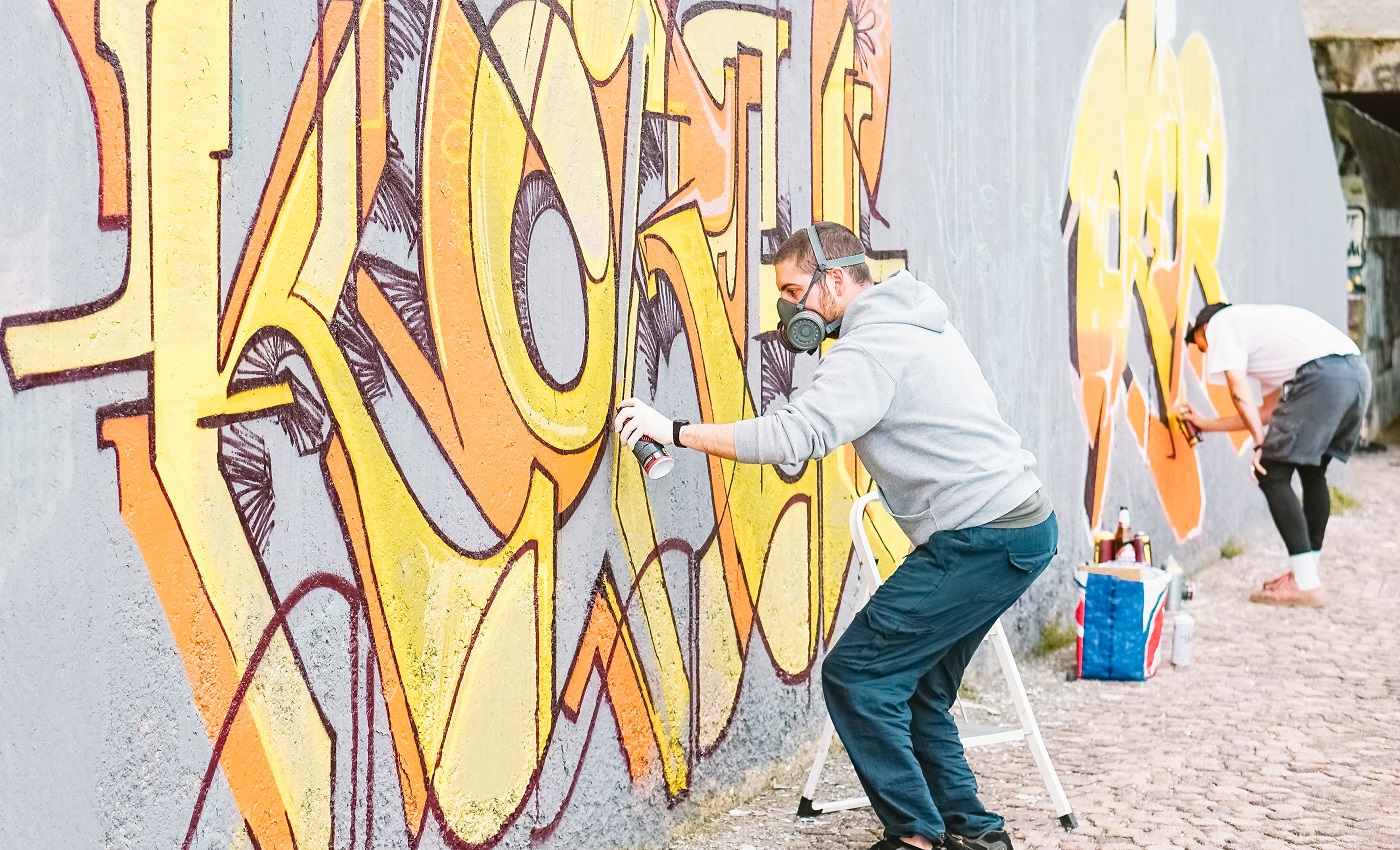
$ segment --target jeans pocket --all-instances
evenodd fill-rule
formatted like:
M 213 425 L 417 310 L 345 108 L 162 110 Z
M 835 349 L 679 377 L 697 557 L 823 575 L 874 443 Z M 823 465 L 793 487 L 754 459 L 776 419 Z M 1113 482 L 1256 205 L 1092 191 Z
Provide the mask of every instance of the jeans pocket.
M 1009 562 L 1016 568 L 1026 573 L 1037 573 L 1046 568 L 1057 552 L 1052 550 L 1048 552 L 1022 553 L 1009 553 Z
M 873 664 L 886 657 L 892 648 L 910 639 L 917 633 L 917 629 L 902 617 L 887 612 L 881 613 L 867 611 L 866 618 L 868 629 L 858 631 L 859 645 L 852 654 L 851 659 L 855 670 L 866 671 Z
M 1014 530 L 1008 541 L 1007 551 L 1008 559 L 1014 567 L 1026 573 L 1036 574 L 1046 568 L 1057 552 L 1058 536 L 1057 519 L 1053 516 L 1037 526 Z

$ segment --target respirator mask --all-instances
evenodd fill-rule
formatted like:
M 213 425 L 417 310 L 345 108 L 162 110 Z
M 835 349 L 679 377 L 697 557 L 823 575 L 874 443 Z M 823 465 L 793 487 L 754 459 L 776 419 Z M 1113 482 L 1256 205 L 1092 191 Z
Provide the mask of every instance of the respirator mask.
M 805 230 L 813 250 L 816 266 L 812 279 L 799 302 L 795 304 L 782 298 L 777 301 L 779 320 L 777 333 L 781 342 L 788 348 L 797 353 L 810 353 L 816 351 L 826 337 L 835 338 L 839 336 L 841 318 L 829 322 L 817 312 L 804 306 L 812 291 L 829 270 L 866 262 L 866 255 L 862 253 L 829 260 L 824 256 L 815 227 L 809 225 Z

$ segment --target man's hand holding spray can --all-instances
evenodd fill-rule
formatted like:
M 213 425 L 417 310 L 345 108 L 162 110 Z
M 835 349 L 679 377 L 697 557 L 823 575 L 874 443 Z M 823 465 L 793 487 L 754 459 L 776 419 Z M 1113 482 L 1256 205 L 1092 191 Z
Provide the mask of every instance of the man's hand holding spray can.
M 1187 445 L 1194 449 L 1203 440 L 1203 431 L 1196 421 L 1199 416 L 1191 405 L 1183 402 L 1170 416 L 1171 423 L 1184 435 Z
M 662 478 L 668 474 L 674 466 L 675 461 L 660 442 L 644 436 L 645 423 L 640 416 L 634 416 L 639 411 L 635 409 L 629 414 L 632 418 L 617 429 L 621 440 L 629 446 L 637 458 L 648 478 L 654 480 Z M 665 420 L 676 433 L 682 425 L 690 424 L 681 420 Z M 616 409 L 618 422 L 622 421 L 624 408 L 630 405 L 624 404 Z M 654 410 L 647 413 L 655 414 Z

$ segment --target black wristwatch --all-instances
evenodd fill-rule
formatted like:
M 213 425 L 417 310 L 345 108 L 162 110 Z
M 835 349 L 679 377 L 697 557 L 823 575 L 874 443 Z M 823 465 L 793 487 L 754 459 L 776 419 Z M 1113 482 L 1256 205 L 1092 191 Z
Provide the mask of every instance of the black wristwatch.
M 691 424 L 688 420 L 677 419 L 673 421 L 673 445 L 680 448 L 686 447 L 681 442 L 680 438 L 681 428 Z

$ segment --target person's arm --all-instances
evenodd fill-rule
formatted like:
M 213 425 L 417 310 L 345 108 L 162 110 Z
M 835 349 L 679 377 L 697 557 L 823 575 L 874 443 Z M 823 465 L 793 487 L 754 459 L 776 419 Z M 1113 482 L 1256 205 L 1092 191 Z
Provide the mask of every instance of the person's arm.
M 1264 396 L 1263 401 L 1259 409 L 1259 413 L 1263 423 L 1267 425 L 1271 420 L 1273 414 L 1281 397 L 1282 391 L 1282 386 L 1269 393 Z
M 1180 407 L 1183 417 L 1204 432 L 1228 432 L 1248 430 L 1248 426 L 1238 412 L 1225 417 L 1213 418 L 1205 416 L 1188 403 L 1183 403 Z M 1281 388 L 1264 396 L 1262 404 L 1258 408 L 1259 419 L 1265 424 L 1269 423 L 1281 395 Z
M 829 349 L 823 356 L 809 385 L 794 399 L 765 415 L 734 423 L 735 453 L 741 462 L 787 465 L 825 457 L 840 446 L 862 437 L 884 417 L 894 400 L 896 380 L 867 349 L 851 340 L 845 340 Z
M 1255 445 L 1255 449 L 1252 464 L 1256 475 L 1267 474 L 1261 463 L 1264 438 L 1264 429 L 1259 410 L 1253 400 L 1253 395 L 1246 373 L 1241 370 L 1227 370 L 1225 374 L 1228 387 L 1231 393 L 1232 400 L 1244 425 L 1250 433 Z
M 681 427 L 681 438 L 683 447 L 697 450 L 707 454 L 733 460 L 737 460 L 733 424 L 692 423 Z
M 695 424 L 683 427 L 682 446 L 747 463 L 786 464 L 824 457 L 834 449 L 867 433 L 885 414 L 893 399 L 895 384 L 893 377 L 863 348 L 849 343 L 833 347 L 823 358 L 808 388 L 796 399 L 763 416 L 726 424 Z M 632 446 L 642 435 L 668 446 L 672 443 L 672 420 L 634 398 L 621 403 L 614 425 L 623 441 Z
M 673 421 L 636 398 L 627 398 L 619 406 L 614 425 L 621 439 L 630 449 L 643 436 L 665 445 L 673 445 Z M 732 460 L 736 459 L 733 424 L 692 423 L 681 428 L 681 446 Z
M 1236 370 L 1229 370 L 1225 374 L 1232 401 L 1238 413 L 1239 418 L 1251 435 L 1257 445 L 1262 444 L 1264 437 L 1264 429 L 1258 406 L 1254 403 L 1252 389 L 1244 372 Z

